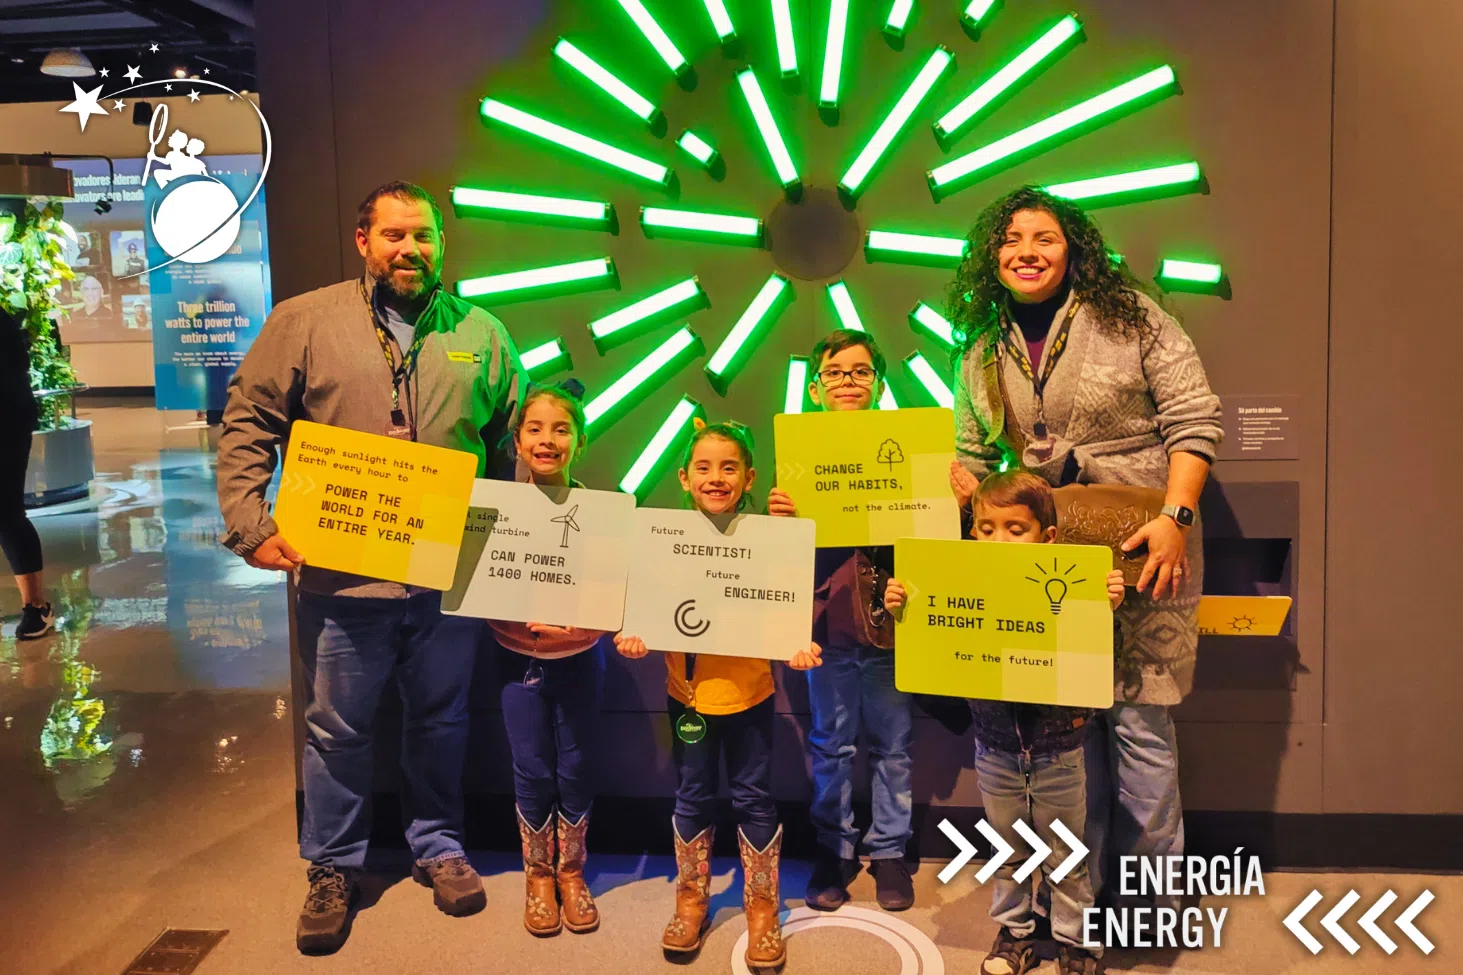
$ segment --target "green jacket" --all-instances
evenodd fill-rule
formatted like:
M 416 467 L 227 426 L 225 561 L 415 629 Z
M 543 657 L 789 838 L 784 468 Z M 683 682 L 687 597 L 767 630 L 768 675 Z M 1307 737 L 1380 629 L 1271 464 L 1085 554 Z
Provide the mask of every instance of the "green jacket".
M 293 420 L 300 419 L 381 435 L 392 419 L 391 371 L 377 339 L 366 281 L 357 278 L 297 296 L 276 306 L 232 379 L 218 445 L 217 486 L 226 533 L 222 543 L 237 554 L 247 554 L 278 530 L 264 498 Z M 428 333 L 411 378 L 402 384 L 401 406 L 407 417 L 415 417 L 417 441 L 472 453 L 478 458 L 478 475 L 485 476 L 510 428 L 524 385 L 518 354 L 504 326 L 496 317 L 438 288 L 416 324 L 417 334 Z M 364 596 L 405 596 L 403 585 L 306 566 L 301 568 L 297 582 L 306 591 Z

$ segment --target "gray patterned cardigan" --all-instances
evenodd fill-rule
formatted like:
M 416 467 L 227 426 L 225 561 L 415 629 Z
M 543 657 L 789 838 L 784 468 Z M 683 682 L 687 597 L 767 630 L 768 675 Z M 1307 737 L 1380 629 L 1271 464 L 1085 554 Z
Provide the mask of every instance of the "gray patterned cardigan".
M 1174 319 L 1144 295 L 1139 297 L 1148 313 L 1148 328 L 1126 330 L 1123 334 L 1098 326 L 1085 306 L 1074 318 L 1068 346 L 1046 387 L 1045 410 L 1049 431 L 1058 440 L 1051 459 L 1041 464 L 1028 454 L 1022 463 L 1057 486 L 1069 454 L 1075 459 L 1080 483 L 1128 484 L 1164 489 L 1167 484 L 1170 453 L 1188 451 L 1212 460 L 1223 435 L 1219 398 L 1210 390 L 1205 372 L 1191 340 Z M 1178 596 L 1155 602 L 1149 596 L 1131 593 L 1118 614 L 1124 649 L 1115 687 L 1116 699 L 1148 704 L 1177 705 L 1192 687 L 1197 643 L 1197 610 L 1203 579 L 1202 528 L 1197 524 L 1187 539 L 1191 571 Z M 990 349 L 981 341 L 960 360 L 954 406 L 958 457 L 977 478 L 983 478 L 1000 459 L 982 364 Z M 1035 417 L 1035 395 L 1030 381 L 996 341 L 995 349 L 1009 397 L 1009 414 L 1030 441 Z M 1058 322 L 1066 314 L 1066 305 L 1055 314 Z M 1049 340 L 1043 352 L 1043 364 L 1052 344 Z

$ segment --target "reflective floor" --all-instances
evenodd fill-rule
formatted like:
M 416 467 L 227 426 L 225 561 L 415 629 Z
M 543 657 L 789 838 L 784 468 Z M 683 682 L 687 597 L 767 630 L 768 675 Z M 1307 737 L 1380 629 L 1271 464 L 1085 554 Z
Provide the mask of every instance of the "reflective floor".
M 199 969 L 200 975 L 254 975 L 261 972 L 398 973 L 736 971 L 737 939 L 745 933 L 734 862 L 714 863 L 714 927 L 700 957 L 686 967 L 666 962 L 657 945 L 673 899 L 668 858 L 591 856 L 589 876 L 605 920 L 599 933 L 537 941 L 521 929 L 522 878 L 513 856 L 473 854 L 488 889 L 489 909 L 475 919 L 446 918 L 400 868 L 372 874 L 349 944 L 332 958 L 303 958 L 293 950 L 294 923 L 305 889 L 296 840 L 284 577 L 249 568 L 221 547 L 209 435 L 186 416 L 140 406 L 98 405 L 80 412 L 93 422 L 98 477 L 91 501 L 33 513 L 47 557 L 46 583 L 59 612 L 59 633 L 20 645 L 11 638 L 19 607 L 8 581 L 0 591 L 0 975 L 115 975 L 166 926 L 228 929 L 229 934 Z M 1463 928 L 1463 877 L 1285 874 L 1267 877 L 1267 899 L 1227 899 L 1233 910 L 1222 950 L 1112 955 L 1112 970 L 1235 973 L 1457 972 L 1458 948 L 1446 935 Z M 853 884 L 854 910 L 790 925 L 788 971 L 803 975 L 929 975 L 976 970 L 996 930 L 988 916 L 989 894 L 965 876 L 941 886 L 928 862 L 916 873 L 917 907 L 896 916 L 877 911 L 867 874 Z M 1405 945 L 1390 959 L 1372 944 L 1354 958 L 1333 945 L 1314 958 L 1281 928 L 1280 920 L 1315 885 L 1330 903 L 1353 887 L 1370 901 L 1390 887 L 1408 903 L 1426 886 L 1438 896 L 1420 924 L 1440 946 L 1429 959 Z M 781 873 L 785 909 L 799 909 L 808 865 L 787 861 Z

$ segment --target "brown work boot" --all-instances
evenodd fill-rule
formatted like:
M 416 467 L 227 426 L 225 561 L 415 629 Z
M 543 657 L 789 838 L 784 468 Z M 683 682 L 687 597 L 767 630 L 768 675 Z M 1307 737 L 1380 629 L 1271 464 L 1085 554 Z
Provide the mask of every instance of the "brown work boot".
M 557 815 L 557 836 L 559 851 L 556 881 L 564 927 L 575 933 L 587 933 L 596 930 L 600 923 L 600 916 L 584 877 L 584 865 L 587 857 L 586 838 L 588 823 L 588 812 L 582 816 L 578 824 L 571 824 L 560 811 Z
M 337 869 L 327 865 L 311 865 L 307 872 L 310 888 L 297 922 L 297 948 L 303 954 L 322 954 L 334 952 L 342 946 L 349 934 L 350 909 L 359 894 L 355 871 Z
M 710 857 L 714 830 L 709 826 L 688 842 L 683 840 L 673 823 L 677 870 L 675 915 L 663 931 L 662 946 L 666 952 L 688 953 L 697 951 L 701 946 L 706 928 L 710 888 Z
M 748 927 L 748 947 L 744 955 L 747 966 L 753 969 L 782 967 L 786 959 L 779 918 L 779 867 L 782 830 L 781 825 L 763 850 L 756 850 L 742 831 L 738 830 L 739 846 L 744 875 L 743 903 Z
M 460 854 L 441 861 L 413 865 L 412 876 L 420 884 L 431 887 L 434 892 L 434 902 L 440 911 L 453 916 L 466 916 L 482 910 L 486 904 L 485 893 L 479 876 L 465 855 Z
M 517 814 L 522 846 L 526 884 L 524 924 L 528 931 L 537 936 L 548 936 L 558 934 L 562 926 L 555 884 L 555 844 L 554 815 L 550 814 L 543 826 L 536 830 L 530 827 L 519 809 Z

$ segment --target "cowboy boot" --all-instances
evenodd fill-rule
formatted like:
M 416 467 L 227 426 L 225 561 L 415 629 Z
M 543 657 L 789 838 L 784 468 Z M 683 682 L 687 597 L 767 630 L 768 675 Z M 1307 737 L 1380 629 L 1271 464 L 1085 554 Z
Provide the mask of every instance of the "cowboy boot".
M 753 969 L 781 967 L 787 958 L 779 920 L 779 866 L 782 829 L 781 825 L 763 850 L 756 850 L 743 832 L 738 830 L 739 846 L 744 875 L 743 903 L 748 927 L 748 946 L 744 958 L 748 967 Z
M 700 948 L 707 924 L 710 884 L 710 858 L 714 828 L 708 827 L 688 842 L 682 839 L 673 822 L 677 870 L 675 915 L 665 928 L 661 945 L 666 952 L 685 953 L 695 952 Z
M 587 933 L 597 929 L 600 922 L 599 913 L 584 878 L 584 866 L 587 855 L 586 840 L 588 812 L 582 816 L 577 824 L 571 824 L 560 811 L 557 815 L 557 836 L 559 852 L 556 880 L 564 926 L 574 933 Z
M 528 931 L 537 936 L 550 936 L 560 932 L 562 925 L 555 885 L 555 844 L 554 815 L 550 814 L 544 825 L 535 831 L 527 822 L 520 809 L 517 814 L 522 847 L 526 884 L 524 924 Z

